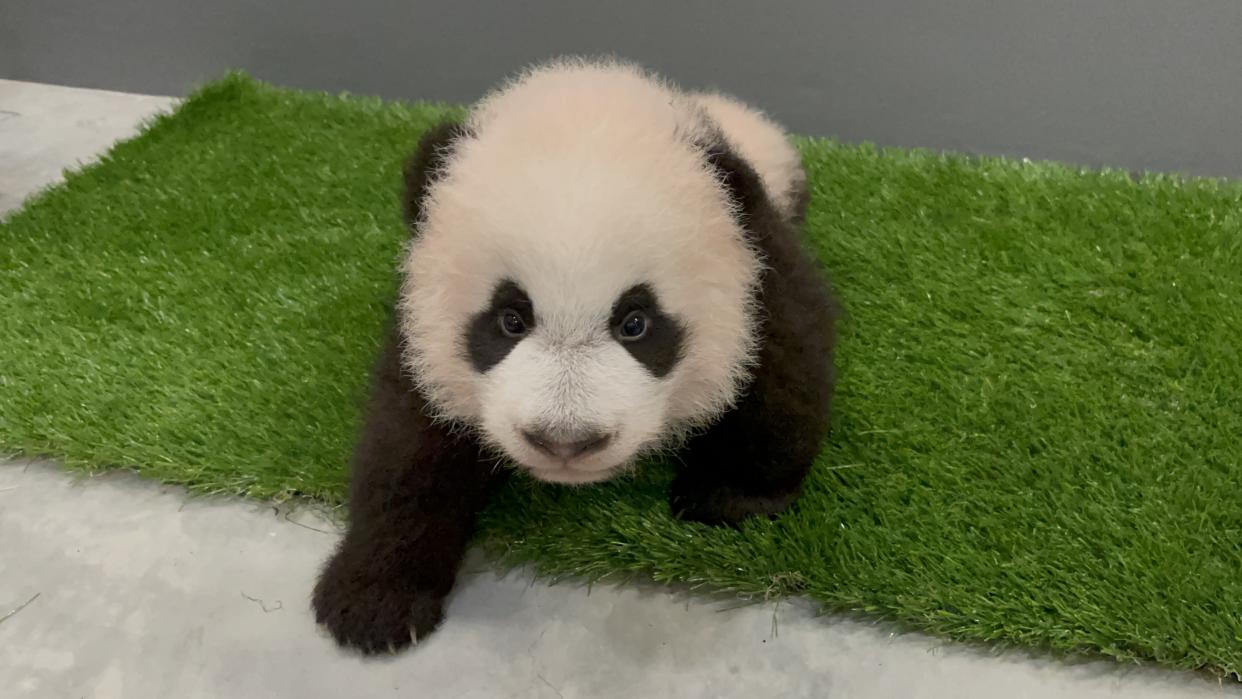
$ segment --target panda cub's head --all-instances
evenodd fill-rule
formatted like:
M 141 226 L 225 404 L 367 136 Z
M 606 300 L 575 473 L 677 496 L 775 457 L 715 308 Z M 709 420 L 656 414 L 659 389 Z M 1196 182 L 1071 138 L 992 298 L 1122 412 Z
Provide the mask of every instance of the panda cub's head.
M 703 145 L 721 133 L 699 101 L 624 63 L 559 62 L 533 70 L 479 102 L 452 139 L 441 145 L 417 205 L 416 233 L 405 260 L 401 312 L 406 364 L 437 416 L 477 429 L 483 441 L 547 482 L 586 483 L 605 479 L 644 454 L 713 419 L 729 407 L 748 378 L 756 346 L 756 291 L 761 264 L 738 222 L 736 207 Z

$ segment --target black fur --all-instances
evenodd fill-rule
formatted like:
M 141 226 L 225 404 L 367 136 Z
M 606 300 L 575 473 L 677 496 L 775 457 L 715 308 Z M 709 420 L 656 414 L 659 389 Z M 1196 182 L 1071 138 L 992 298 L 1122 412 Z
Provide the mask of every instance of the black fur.
M 646 284 L 640 284 L 624 292 L 613 305 L 610 324 L 615 336 L 619 334 L 619 330 L 627 315 L 634 311 L 641 311 L 647 315 L 649 322 L 647 334 L 639 340 L 620 343 L 640 364 L 658 378 L 666 376 L 681 358 L 685 333 L 683 325 L 673 317 L 663 312 L 651 287 Z
M 470 133 L 463 123 L 452 121 L 444 121 L 431 128 L 421 138 L 414 155 L 407 161 L 404 171 L 404 194 L 403 205 L 405 220 L 412 230 L 417 224 L 421 216 L 421 205 L 428 186 L 443 173 L 443 165 L 460 139 L 470 137 Z
M 392 328 L 375 371 L 372 395 L 362 435 L 353 457 L 349 530 L 322 573 L 312 597 L 315 615 L 340 644 L 371 654 L 400 648 L 426 636 L 441 623 L 444 602 L 453 585 L 478 512 L 484 504 L 489 486 L 498 477 L 492 464 L 481 459 L 478 443 L 471 435 L 453 433 L 428 418 L 424 399 L 415 389 L 401 364 L 399 331 Z
M 372 391 L 363 431 L 353 454 L 349 528 L 346 535 L 320 575 L 311 600 L 317 621 L 326 627 L 339 644 L 367 653 L 396 650 L 423 638 L 437 627 L 475 522 L 490 487 L 501 475 L 482 457 L 475 437 L 454 432 L 427 417 L 427 404 L 402 367 L 399 322 L 393 323 L 374 371 Z M 405 213 L 412 228 L 418 222 L 426 187 L 439 172 L 446 153 L 466 132 L 459 124 L 445 123 L 426 133 L 405 172 Z
M 399 331 L 393 326 L 377 367 L 366 425 L 354 455 L 349 531 L 320 577 L 312 599 L 316 617 L 341 644 L 369 653 L 399 648 L 425 636 L 438 625 L 477 516 L 498 473 L 482 459 L 476 435 L 452 432 L 427 418 L 427 404 L 402 369 Z M 769 200 L 755 171 L 720 141 L 704 151 L 739 206 L 739 220 L 766 260 L 760 298 L 764 311 L 758 369 L 738 405 L 704 433 L 691 440 L 682 456 L 686 466 L 673 483 L 669 503 L 679 518 L 732 526 L 751 515 L 772 515 L 786 508 L 798 495 L 803 480 L 826 435 L 831 392 L 834 307 L 815 262 L 803 246 L 794 220 L 784 220 Z M 418 220 L 425 191 L 455 140 L 467 135 L 457 124 L 446 124 L 427 134 L 406 174 L 406 216 L 413 225 Z M 680 334 L 648 366 L 655 372 L 680 353 Z M 640 292 L 657 327 L 680 328 Z M 476 322 L 496 327 L 495 313 Z
M 832 356 L 836 310 L 816 261 L 806 249 L 794 221 L 784 219 L 770 201 L 754 169 L 719 139 L 705 149 L 706 156 L 739 206 L 739 222 L 767 262 L 759 297 L 763 311 L 758 365 L 752 381 L 735 407 L 704 433 L 692 439 L 682 455 L 685 466 L 671 487 L 670 504 L 677 517 L 706 523 L 735 525 L 748 516 L 778 514 L 796 499 L 802 483 L 827 434 L 833 379 Z
M 464 340 L 466 356 L 476 371 L 484 373 L 503 360 L 521 339 L 504 334 L 499 323 L 499 315 L 507 309 L 512 309 L 521 316 L 528 331 L 535 328 L 536 322 L 531 301 L 524 291 L 510 279 L 499 283 L 494 291 L 488 308 L 478 313 L 467 326 Z

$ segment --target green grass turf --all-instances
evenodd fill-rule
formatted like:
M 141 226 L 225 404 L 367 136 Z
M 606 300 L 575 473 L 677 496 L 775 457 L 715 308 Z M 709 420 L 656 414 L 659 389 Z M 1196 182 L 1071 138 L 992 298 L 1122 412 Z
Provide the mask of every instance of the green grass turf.
M 551 576 L 635 575 L 757 595 L 807 594 L 831 610 L 861 612 L 946 636 L 1239 673 L 1242 661 L 1242 185 L 1110 172 L 802 140 L 814 194 L 808 225 L 814 248 L 833 273 L 849 316 L 842 325 L 834 432 L 795 509 L 775 522 L 749 522 L 740 532 L 682 524 L 670 518 L 663 495 L 672 469 L 656 463 L 613 485 L 575 490 L 517 480 L 486 513 L 480 539 L 509 563 L 527 562 Z M 178 111 L 33 201 L 0 226 L 0 445 L 14 452 L 54 455 L 77 467 L 126 467 L 201 491 L 341 501 L 346 466 L 404 235 L 397 200 L 400 164 L 426 126 L 456 109 L 279 90 L 236 74 L 199 92 Z

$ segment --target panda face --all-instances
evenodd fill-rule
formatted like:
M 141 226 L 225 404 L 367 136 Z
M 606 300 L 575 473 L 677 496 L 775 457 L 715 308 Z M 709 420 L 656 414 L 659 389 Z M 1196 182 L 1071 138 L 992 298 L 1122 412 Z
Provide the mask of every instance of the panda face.
M 755 361 L 757 288 L 762 263 L 739 224 L 727 191 L 693 139 L 699 116 L 666 87 L 629 67 L 579 67 L 541 72 L 487 100 L 472 114 L 467 135 L 456 142 L 422 203 L 416 234 L 405 257 L 401 309 L 406 365 L 436 416 L 475 430 L 485 444 L 543 480 L 572 483 L 602 481 L 652 449 L 676 442 L 689 430 L 708 423 L 733 404 Z
M 611 303 L 592 308 L 575 303 L 562 303 L 557 296 L 535 299 L 516 281 L 508 278 L 496 285 L 485 308 L 475 314 L 465 328 L 463 343 L 472 368 L 478 375 L 482 411 L 480 425 L 484 438 L 530 470 L 538 478 L 553 482 L 582 483 L 602 480 L 630 462 L 634 455 L 661 441 L 668 413 L 669 379 L 682 356 L 687 332 L 683 323 L 664 310 L 653 287 L 647 283 L 634 284 L 616 294 Z
M 531 174 L 503 187 L 477 187 L 492 192 L 487 209 L 450 193 L 477 189 L 466 177 L 446 176 L 408 258 L 404 316 L 411 369 L 432 405 L 448 418 L 471 425 L 487 445 L 542 480 L 569 484 L 603 481 L 650 451 L 677 441 L 686 430 L 712 419 L 730 405 L 749 369 L 754 337 L 753 295 L 758 264 L 720 198 L 711 199 L 714 208 L 688 206 L 677 190 L 643 192 L 651 206 L 611 196 L 620 184 L 599 179 L 642 180 L 621 168 L 595 168 L 554 188 L 541 186 L 569 166 L 553 163 L 541 172 L 530 164 Z M 704 196 L 715 197 L 714 180 L 702 173 Z

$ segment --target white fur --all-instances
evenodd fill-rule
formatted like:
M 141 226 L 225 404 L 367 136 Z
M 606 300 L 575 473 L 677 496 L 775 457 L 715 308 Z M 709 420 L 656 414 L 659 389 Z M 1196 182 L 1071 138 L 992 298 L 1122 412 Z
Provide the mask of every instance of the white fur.
M 561 61 L 533 69 L 480 101 L 467 120 L 474 137 L 461 140 L 424 202 L 422 220 L 405 262 L 402 301 L 407 365 L 440 417 L 477 427 L 485 440 L 547 481 L 586 482 L 605 479 L 638 455 L 718 416 L 734 402 L 753 362 L 757 321 L 755 297 L 761 262 L 733 218 L 730 200 L 690 137 L 709 131 L 705 111 L 720 120 L 733 145 L 779 188 L 792 179 L 786 155 L 764 156 L 775 141 L 759 127 L 773 126 L 725 97 L 687 96 L 630 64 Z M 664 378 L 653 377 L 611 335 L 607 326 L 613 303 L 622 292 L 639 283 L 651 284 L 665 312 L 679 319 L 687 329 L 681 362 Z M 463 336 L 470 318 L 488 306 L 493 289 L 502 278 L 514 280 L 531 297 L 537 322 L 534 331 L 487 374 L 477 374 L 467 359 Z M 551 459 L 527 445 L 518 431 L 539 423 L 568 434 L 591 426 L 614 436 L 604 450 L 570 462 Z
M 726 95 L 718 93 L 696 93 L 692 97 L 721 129 L 732 148 L 755 169 L 763 181 L 768 195 L 787 218 L 791 216 L 796 205 L 796 193 L 804 184 L 805 177 L 800 155 L 781 128 L 760 112 Z

